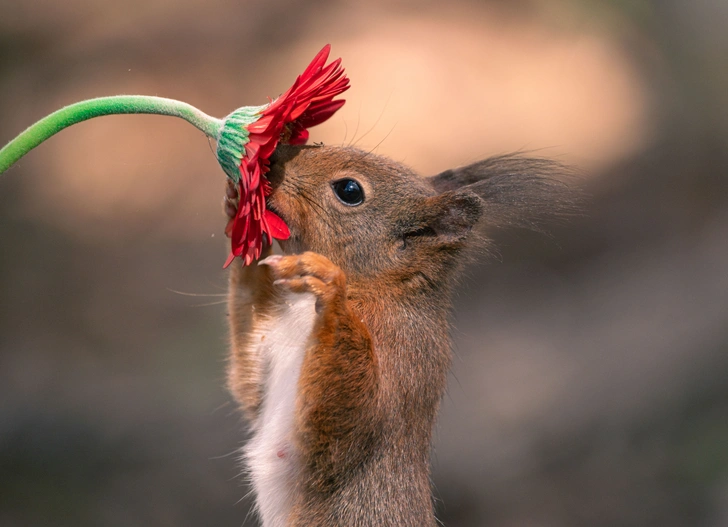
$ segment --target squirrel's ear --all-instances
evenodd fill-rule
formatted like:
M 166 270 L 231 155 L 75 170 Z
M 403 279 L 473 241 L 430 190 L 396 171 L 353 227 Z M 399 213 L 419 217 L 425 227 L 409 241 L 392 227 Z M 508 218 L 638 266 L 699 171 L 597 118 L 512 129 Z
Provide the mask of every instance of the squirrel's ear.
M 408 221 L 402 232 L 405 243 L 416 238 L 432 240 L 439 244 L 451 244 L 461 242 L 479 219 L 483 211 L 483 202 L 478 196 L 468 191 L 447 191 L 426 199 L 415 212 L 416 217 Z
M 573 185 L 568 184 L 564 181 L 572 177 L 572 172 L 562 164 L 548 159 L 530 158 L 512 154 L 489 158 L 471 165 L 443 172 L 427 179 L 437 192 L 452 191 L 458 189 L 471 191 L 482 199 L 484 204 L 483 213 L 484 221 L 491 226 L 504 227 L 514 226 L 527 228 L 538 231 L 542 231 L 541 223 L 545 220 L 575 215 L 580 210 L 578 193 Z

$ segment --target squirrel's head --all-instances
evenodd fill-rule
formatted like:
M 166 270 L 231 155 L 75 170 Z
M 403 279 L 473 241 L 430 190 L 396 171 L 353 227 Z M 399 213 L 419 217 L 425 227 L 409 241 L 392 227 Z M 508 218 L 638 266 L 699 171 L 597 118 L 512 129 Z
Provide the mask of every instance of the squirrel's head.
M 563 213 L 568 200 L 563 199 L 565 186 L 551 176 L 560 166 L 549 161 L 507 156 L 494 158 L 428 178 L 421 177 L 404 165 L 354 148 L 318 146 L 280 146 L 272 158 L 268 177 L 273 189 L 267 205 L 285 220 L 291 231 L 291 238 L 280 243 L 285 252 L 294 253 L 310 250 L 326 256 L 343 269 L 352 280 L 387 276 L 405 285 L 433 287 L 446 283 L 473 228 L 480 219 L 489 224 L 536 227 L 535 219 L 544 214 Z

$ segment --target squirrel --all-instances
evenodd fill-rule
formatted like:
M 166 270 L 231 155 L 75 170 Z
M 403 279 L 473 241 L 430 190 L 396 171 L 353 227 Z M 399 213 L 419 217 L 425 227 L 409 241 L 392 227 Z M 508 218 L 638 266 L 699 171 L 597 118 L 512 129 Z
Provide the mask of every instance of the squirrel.
M 233 265 L 229 277 L 228 305 L 231 346 L 228 370 L 228 387 L 250 423 L 252 435 L 242 453 L 255 495 L 257 512 L 264 526 L 437 526 L 431 492 L 430 461 L 432 432 L 451 362 L 450 319 L 452 293 L 468 248 L 480 245 L 475 227 L 480 220 L 489 225 L 525 227 L 539 230 L 543 216 L 568 214 L 572 209 L 568 186 L 558 179 L 564 168 L 556 162 L 513 155 L 498 156 L 424 179 L 402 164 L 352 147 L 279 145 L 273 156 L 267 177 L 272 189 L 266 205 L 287 222 L 292 236 L 279 242 L 283 254 L 273 254 L 269 246 L 252 266 Z M 227 217 L 235 217 L 238 196 L 234 185 L 229 184 L 223 204 Z

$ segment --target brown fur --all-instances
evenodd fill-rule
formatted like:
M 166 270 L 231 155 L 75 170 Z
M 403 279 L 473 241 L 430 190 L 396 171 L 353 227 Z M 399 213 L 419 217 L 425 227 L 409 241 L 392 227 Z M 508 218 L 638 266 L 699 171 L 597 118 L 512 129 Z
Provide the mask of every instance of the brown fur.
M 286 256 L 268 259 L 265 266 L 232 264 L 229 299 L 232 348 L 228 384 L 254 427 L 267 381 L 260 358 L 245 352 L 252 329 L 261 318 L 274 316 L 279 289 L 313 292 L 316 297 L 317 319 L 298 382 L 294 444 L 303 462 L 298 497 L 289 520 L 289 525 L 436 526 L 430 489 L 429 468 L 432 429 L 445 388 L 451 353 L 448 318 L 451 308 L 450 295 L 471 230 L 484 212 L 489 223 L 534 226 L 529 219 L 551 211 L 550 195 L 556 195 L 558 214 L 570 211 L 561 186 L 550 175 L 558 165 L 515 157 L 498 158 L 425 180 L 400 164 L 355 149 L 328 147 L 278 147 L 269 177 L 274 190 L 267 203 L 289 224 L 292 238 L 280 244 Z M 357 180 L 365 190 L 365 201 L 355 208 L 338 202 L 330 183 L 345 177 Z M 227 213 L 235 212 L 228 199 Z

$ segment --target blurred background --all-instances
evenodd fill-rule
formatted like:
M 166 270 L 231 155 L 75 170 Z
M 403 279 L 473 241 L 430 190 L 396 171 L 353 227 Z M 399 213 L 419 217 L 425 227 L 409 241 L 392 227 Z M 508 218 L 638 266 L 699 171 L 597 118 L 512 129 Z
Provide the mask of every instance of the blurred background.
M 425 175 L 515 149 L 531 151 L 575 165 L 591 198 L 584 217 L 553 229 L 551 239 L 522 232 L 494 232 L 500 255 L 470 267 L 456 300 L 454 370 L 436 434 L 433 475 L 439 517 L 448 527 L 728 526 L 728 23 L 728 2 L 705 0 L 338 1 L 46 0 L 0 0 L 0 144 L 56 108 L 85 98 L 126 92 L 181 98 L 218 117 L 239 106 L 259 104 L 285 90 L 322 45 L 330 41 L 352 80 L 346 106 L 330 121 L 312 131 L 312 140 L 333 144 L 351 143 L 409 164 Z M 225 179 L 204 136 L 182 121 L 154 116 L 113 116 L 69 128 L 34 151 L 0 178 L 0 526 L 255 525 L 237 455 L 246 428 L 224 388 L 226 273 L 221 269 L 227 250 L 221 206 Z

